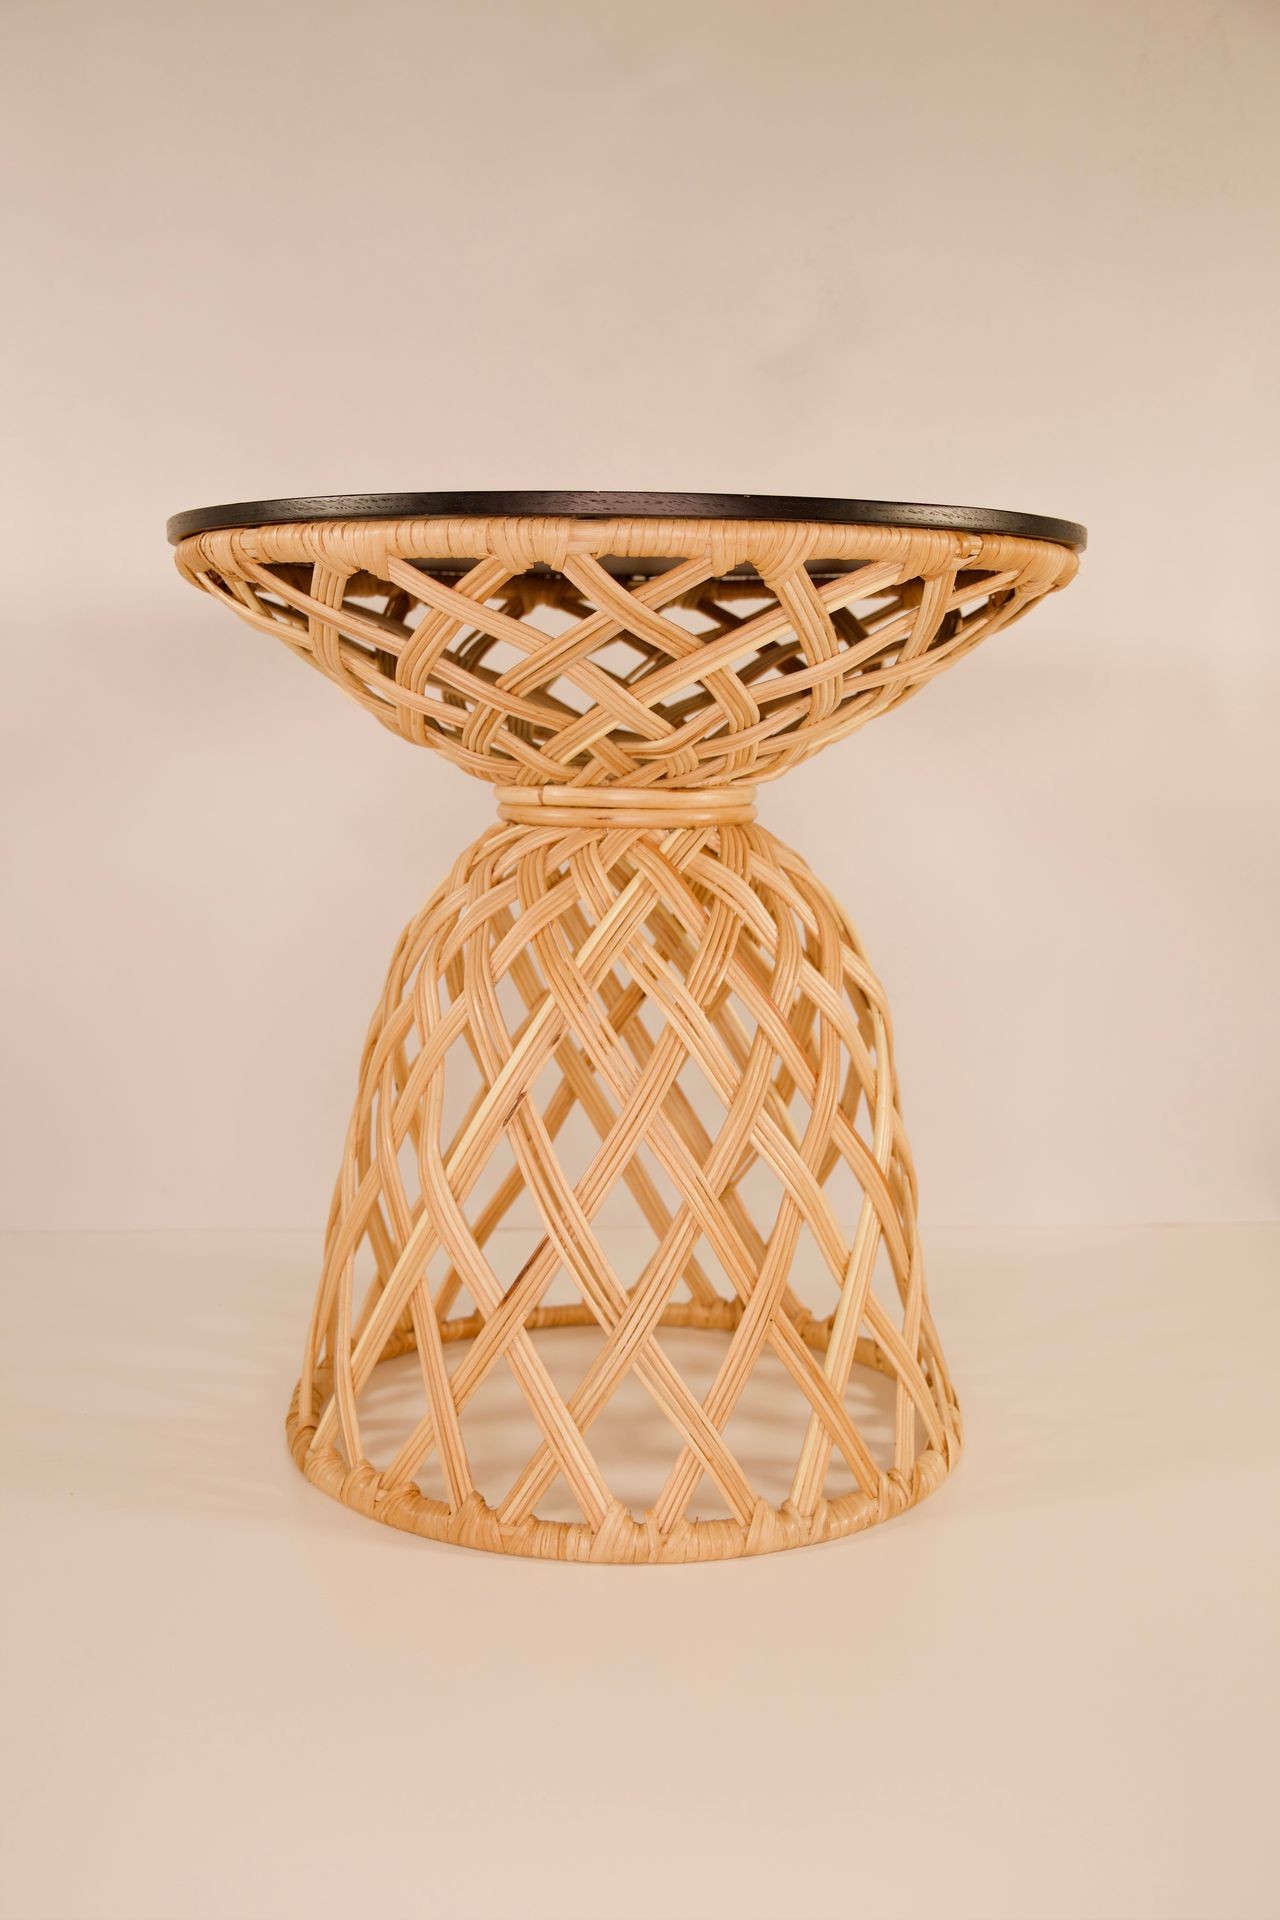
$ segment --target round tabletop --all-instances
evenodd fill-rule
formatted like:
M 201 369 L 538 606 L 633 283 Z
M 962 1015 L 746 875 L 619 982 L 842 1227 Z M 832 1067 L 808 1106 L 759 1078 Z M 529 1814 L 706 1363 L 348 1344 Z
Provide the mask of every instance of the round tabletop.
M 199 532 L 332 520 L 524 516 L 588 518 L 735 519 L 900 526 L 1045 540 L 1080 552 L 1086 546 L 1086 528 L 1076 523 L 1052 517 L 1004 510 L 876 500 L 758 494 L 550 491 L 482 491 L 337 495 L 268 499 L 198 508 L 175 514 L 167 523 L 167 537 L 173 545 Z

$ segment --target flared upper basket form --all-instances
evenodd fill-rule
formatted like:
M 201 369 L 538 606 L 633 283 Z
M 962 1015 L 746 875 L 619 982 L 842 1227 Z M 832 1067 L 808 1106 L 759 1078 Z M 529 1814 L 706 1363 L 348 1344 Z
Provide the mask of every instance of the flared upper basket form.
M 327 521 L 204 531 L 181 540 L 175 558 L 184 576 L 290 646 L 397 734 L 441 751 L 473 774 L 501 783 L 705 786 L 768 779 L 895 705 L 1075 574 L 1076 552 L 1052 540 L 932 528 L 708 519 L 501 517 Z
M 847 916 L 800 859 L 755 822 L 755 787 L 892 707 L 1074 575 L 1082 531 L 1047 522 L 1056 537 L 953 522 L 965 510 L 901 509 L 906 523 L 608 510 L 609 496 L 575 496 L 599 504 L 575 511 L 336 515 L 178 528 L 182 574 L 332 679 L 387 727 L 498 786 L 499 814 L 403 932 L 369 1030 L 289 1429 L 296 1460 L 314 1482 L 367 1515 L 432 1537 L 506 1552 L 625 1562 L 722 1558 L 831 1539 L 901 1511 L 937 1486 L 959 1451 L 961 1421 L 928 1303 L 885 996 Z

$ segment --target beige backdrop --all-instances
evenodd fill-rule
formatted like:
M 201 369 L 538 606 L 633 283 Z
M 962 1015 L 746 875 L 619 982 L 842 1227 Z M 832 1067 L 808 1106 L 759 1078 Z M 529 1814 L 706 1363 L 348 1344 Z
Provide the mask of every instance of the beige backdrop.
M 894 998 L 904 1092 L 930 1219 L 957 1223 L 1256 1219 L 1276 1212 L 1276 605 L 1277 19 L 1267 4 L 680 4 L 54 5 L 11 7 L 3 135 L 18 188 L 8 217 L 5 382 L 5 1015 L 9 1026 L 0 1223 L 16 1227 L 301 1225 L 323 1218 L 365 1021 L 396 931 L 492 806 L 477 783 L 395 742 L 289 657 L 180 584 L 162 537 L 173 509 L 260 494 L 401 488 L 583 486 L 829 492 L 1013 506 L 1086 520 L 1092 545 L 1077 585 L 906 708 L 763 794 L 763 814 L 845 897 Z

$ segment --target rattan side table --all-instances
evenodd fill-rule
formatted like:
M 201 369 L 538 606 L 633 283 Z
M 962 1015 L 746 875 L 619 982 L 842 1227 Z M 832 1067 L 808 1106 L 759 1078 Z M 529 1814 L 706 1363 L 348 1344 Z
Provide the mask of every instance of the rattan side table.
M 168 526 L 182 576 L 290 647 L 404 740 L 435 748 L 495 788 L 498 814 L 402 933 L 368 1033 L 288 1435 L 306 1477 L 364 1515 L 443 1541 L 528 1556 L 629 1563 L 735 1557 L 830 1540 L 894 1515 L 933 1491 L 957 1458 L 962 1423 L 926 1295 L 912 1159 L 901 1119 L 886 998 L 845 912 L 801 859 L 756 821 L 756 787 L 900 702 L 1075 574 L 1084 529 L 1034 516 L 878 502 L 694 494 L 361 495 L 248 503 L 178 515 Z M 624 1500 L 602 1464 L 606 1430 L 637 1391 L 659 1407 L 669 1445 L 630 1462 L 645 1486 Z M 510 1371 L 524 1422 L 485 1436 L 485 1472 L 477 1467 L 475 1410 L 492 1380 Z M 605 1224 L 624 1202 L 641 1230 L 629 1261 L 609 1254 Z M 767 1383 L 766 1455 L 734 1438 Z M 570 1379 L 552 1361 L 563 1328 L 590 1340 Z M 696 1330 L 707 1378 L 683 1357 Z

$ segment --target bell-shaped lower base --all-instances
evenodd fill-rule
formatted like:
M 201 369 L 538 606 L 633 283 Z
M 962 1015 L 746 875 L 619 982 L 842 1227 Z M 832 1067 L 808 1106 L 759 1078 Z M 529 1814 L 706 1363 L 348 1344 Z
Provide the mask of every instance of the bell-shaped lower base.
M 473 845 L 401 939 L 369 1035 L 328 1233 L 325 1264 L 288 1431 L 306 1476 L 364 1515 L 447 1542 L 541 1557 L 628 1563 L 726 1558 L 830 1540 L 902 1511 L 935 1488 L 959 1452 L 960 1418 L 926 1300 L 912 1164 L 899 1113 L 886 1003 L 846 916 L 796 855 L 722 801 L 664 821 L 659 812 L 498 826 Z

